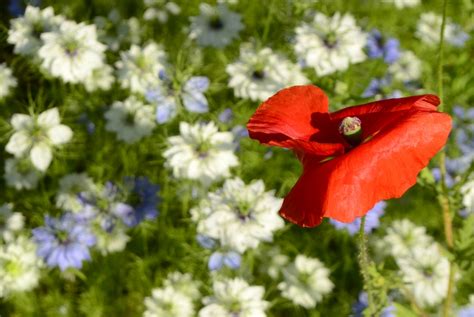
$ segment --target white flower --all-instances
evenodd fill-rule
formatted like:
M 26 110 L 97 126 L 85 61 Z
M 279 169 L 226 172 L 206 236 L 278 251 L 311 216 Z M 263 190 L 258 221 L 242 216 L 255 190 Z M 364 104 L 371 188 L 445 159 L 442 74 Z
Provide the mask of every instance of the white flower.
M 97 27 L 98 37 L 100 41 L 106 44 L 111 51 L 118 51 L 123 44 L 128 43 L 138 44 L 140 40 L 140 32 L 138 20 L 134 17 L 127 20 L 121 17 L 119 11 L 116 9 L 112 9 L 106 17 L 99 16 L 94 18 L 94 23 Z
M 414 7 L 419 5 L 421 1 L 419 0 L 384 0 L 385 2 L 392 3 L 399 9 Z
M 0 100 L 10 94 L 10 90 L 15 87 L 17 86 L 17 81 L 15 77 L 14 77 L 11 69 L 7 67 L 5 63 L 1 63 L 3 64 L 0 64 Z
M 461 188 L 461 192 L 463 196 L 463 198 L 462 202 L 468 213 L 474 213 L 474 180 L 471 180 L 464 184 Z
M 226 70 L 230 77 L 229 86 L 234 89 L 234 93 L 237 97 L 244 98 L 248 98 L 254 101 L 261 101 L 266 99 L 281 89 L 289 86 L 305 84 L 308 83 L 308 79 L 303 75 L 299 67 L 284 57 L 275 53 L 269 48 L 264 48 L 257 52 L 248 45 L 245 44 L 241 46 L 239 60 L 227 66 Z
M 413 52 L 409 51 L 403 51 L 401 55 L 397 61 L 390 65 L 388 71 L 393 76 L 394 80 L 405 82 L 414 81 L 419 79 L 421 75 L 422 68 L 422 64 L 420 60 Z
M 8 33 L 8 43 L 15 45 L 14 50 L 15 53 L 23 55 L 35 55 L 43 43 L 40 37 L 41 34 L 45 32 L 49 32 L 57 28 L 65 19 L 61 16 L 55 16 L 52 7 L 48 7 L 42 10 L 36 7 L 28 5 L 23 16 L 11 20 L 11 27 Z
M 60 124 L 59 112 L 57 108 L 53 108 L 45 111 L 36 116 L 31 116 L 24 114 L 14 114 L 11 119 L 11 124 L 15 132 L 10 138 L 5 148 L 6 151 L 18 158 L 29 156 L 33 165 L 40 171 L 46 171 L 52 161 L 53 155 L 52 151 L 54 147 L 68 143 L 72 137 L 73 133 L 68 126 Z
M 350 64 L 364 61 L 366 56 L 363 50 L 366 45 L 367 36 L 356 24 L 355 20 L 352 15 L 336 13 L 333 17 L 329 17 L 321 13 L 315 13 L 314 20 L 310 23 L 302 23 L 296 30 L 296 37 L 295 52 L 302 61 L 305 66 L 313 67 L 319 76 L 327 75 L 337 71 L 343 71 L 348 68 Z
M 222 48 L 231 43 L 233 39 L 238 37 L 238 33 L 243 29 L 243 25 L 241 22 L 241 16 L 237 13 L 230 11 L 225 4 L 220 4 L 215 7 L 213 7 L 205 3 L 200 3 L 200 16 L 191 17 L 191 30 L 190 37 L 196 39 L 199 45 L 204 46 L 210 46 L 218 48 Z
M 158 75 L 160 72 L 165 70 L 166 62 L 166 53 L 155 43 L 150 43 L 143 48 L 136 45 L 132 45 L 129 51 L 121 52 L 121 60 L 115 64 L 118 69 L 118 79 L 123 88 L 128 88 L 133 92 L 140 93 L 144 95 L 149 88 L 154 87 L 160 83 Z
M 187 273 L 175 272 L 171 272 L 167 277 L 163 284 L 165 288 L 169 287 L 174 289 L 179 292 L 194 300 L 199 299 L 200 295 L 199 287 L 200 283 L 193 280 L 191 274 Z
M 42 263 L 36 254 L 36 245 L 29 239 L 23 236 L 21 236 L 16 239 L 0 246 L 0 297 L 4 297 L 14 292 L 19 292 L 28 291 L 37 286 L 40 275 L 40 270 Z
M 63 81 L 74 83 L 84 82 L 92 74 L 93 70 L 103 66 L 104 62 L 104 53 L 106 46 L 98 42 L 95 25 L 87 25 L 83 23 L 78 24 L 72 21 L 63 21 L 56 30 L 42 34 L 41 38 L 44 42 L 43 46 L 39 49 L 38 54 L 42 61 L 41 66 L 53 76 L 61 78 Z
M 450 267 L 449 260 L 441 255 L 436 244 L 433 244 L 429 247 L 417 247 L 411 255 L 413 256 L 396 258 L 396 262 L 400 268 L 403 279 L 410 291 L 410 295 L 413 295 L 416 302 L 423 307 L 429 306 L 433 306 L 441 302 L 446 295 L 448 286 Z
M 315 307 L 317 303 L 321 301 L 324 295 L 329 294 L 332 290 L 334 285 L 329 278 L 330 271 L 317 259 L 307 257 L 303 255 L 298 255 L 296 258 L 294 263 L 283 269 L 284 282 L 279 283 L 278 288 L 282 291 L 282 296 L 289 299 L 294 303 L 309 309 Z
M 231 317 L 235 316 L 250 317 L 262 317 L 266 316 L 265 311 L 268 306 L 268 302 L 263 300 L 265 289 L 261 286 L 251 286 L 244 280 L 240 278 L 235 278 L 233 279 L 216 280 L 213 284 L 213 296 L 205 298 L 203 302 L 206 306 L 199 311 L 199 317 Z
M 432 237 L 426 234 L 426 228 L 418 226 L 406 219 L 400 220 L 394 221 L 387 230 L 387 233 L 379 243 L 379 248 L 383 253 L 387 253 L 395 258 L 410 256 L 415 248 L 418 249 L 425 248 L 432 245 L 433 241 Z
M 105 231 L 102 227 L 98 228 L 94 228 L 94 233 L 96 237 L 96 248 L 104 255 L 112 253 L 119 252 L 124 250 L 130 238 L 126 233 L 126 228 L 122 225 L 115 224 L 110 232 L 109 231 Z M 97 220 L 97 224 L 101 222 L 101 220 Z M 99 219 L 103 219 L 103 217 L 99 216 Z
M 144 3 L 147 8 L 144 13 L 144 20 L 157 20 L 161 23 L 165 23 L 169 20 L 169 15 L 178 15 L 181 11 L 179 5 L 172 1 L 162 0 L 145 0 Z
M 85 88 L 88 92 L 92 92 L 99 89 L 104 90 L 109 90 L 114 82 L 115 78 L 113 74 L 113 68 L 105 63 L 103 66 L 94 69 L 90 75 L 84 80 L 84 84 Z
M 107 121 L 106 128 L 109 131 L 117 132 L 117 137 L 118 139 L 130 144 L 138 141 L 144 137 L 150 135 L 156 124 L 154 119 L 154 111 L 152 106 L 144 104 L 135 97 L 131 96 L 124 101 L 118 101 L 114 102 L 110 109 L 104 114 Z
M 66 211 L 70 211 L 77 212 L 81 210 L 83 206 L 78 199 L 78 194 L 82 192 L 91 191 L 95 191 L 96 186 L 91 178 L 85 173 L 74 173 L 63 176 L 59 181 L 59 190 L 56 196 L 56 205 L 57 207 Z
M 217 127 L 212 121 L 207 124 L 197 124 L 191 125 L 185 122 L 180 122 L 180 135 L 169 137 L 168 140 L 169 146 L 163 155 L 166 159 L 166 166 L 172 170 L 174 177 L 181 179 L 199 180 L 203 185 L 209 185 L 213 182 L 226 177 L 230 176 L 230 168 L 238 165 L 238 160 L 234 152 L 234 135 L 230 132 L 219 132 Z
M 263 181 L 259 180 L 255 181 L 248 185 L 238 178 L 226 180 L 223 186 L 219 191 L 208 193 L 208 198 L 203 201 L 201 205 L 191 210 L 194 220 L 198 220 L 198 225 L 197 229 L 198 233 L 208 236 L 214 239 L 220 240 L 222 246 L 226 246 L 241 253 L 245 252 L 248 248 L 256 248 L 261 241 L 272 241 L 274 231 L 280 229 L 284 226 L 284 222 L 278 213 L 282 203 L 282 199 L 276 198 L 273 191 L 265 192 L 265 187 Z
M 188 317 L 195 316 L 194 306 L 191 298 L 176 290 L 172 287 L 168 286 L 163 288 L 157 288 L 152 290 L 152 296 L 144 299 L 146 309 L 143 315 L 145 317 L 165 317 L 169 316 L 178 317 Z
M 17 212 L 13 212 L 13 205 L 6 203 L 0 206 L 0 241 L 2 237 L 5 241 L 9 241 L 13 239 L 15 233 L 23 229 L 24 223 L 24 217 L 21 213 Z
M 42 174 L 34 167 L 29 159 L 22 159 L 8 158 L 5 162 L 5 171 L 4 178 L 8 186 L 14 188 L 18 190 L 25 189 L 31 189 L 36 188 L 38 182 Z
M 442 16 L 438 15 L 433 12 L 425 12 L 427 13 L 422 13 L 417 24 L 417 29 L 415 35 L 423 42 L 428 45 L 433 46 L 438 45 L 440 38 L 440 32 L 442 21 Z M 460 26 L 451 22 L 447 18 L 444 35 L 446 42 L 453 46 L 457 46 L 459 47 L 463 46 L 466 40 L 469 39 L 469 35 L 463 31 Z

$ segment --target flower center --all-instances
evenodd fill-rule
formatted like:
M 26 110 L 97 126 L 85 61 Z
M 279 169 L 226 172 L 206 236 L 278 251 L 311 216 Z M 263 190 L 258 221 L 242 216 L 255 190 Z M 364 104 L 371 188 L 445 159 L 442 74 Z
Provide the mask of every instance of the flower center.
M 13 276 L 17 276 L 21 275 L 22 271 L 22 269 L 21 264 L 16 261 L 11 260 L 6 262 L 5 268 L 8 273 Z
M 252 209 L 250 203 L 248 202 L 239 202 L 236 207 L 236 211 L 240 220 L 245 221 L 251 218 Z
M 210 18 L 209 23 L 209 25 L 211 29 L 215 30 L 219 30 L 223 28 L 224 25 L 219 15 L 214 15 Z
M 342 120 L 342 121 L 339 127 L 339 133 L 341 133 L 348 143 L 349 143 L 354 146 L 359 144 L 361 142 L 362 136 L 362 132 L 361 121 L 359 118 L 355 117 L 347 117 Z
M 130 112 L 128 112 L 125 117 L 124 119 L 125 125 L 130 126 L 134 126 L 135 122 L 135 117 L 134 113 Z
M 255 69 L 252 74 L 252 78 L 256 80 L 262 80 L 265 76 L 265 71 L 264 73 L 263 69 Z
M 207 157 L 209 155 L 209 151 L 211 148 L 211 146 L 209 142 L 200 142 L 195 148 L 196 153 L 197 151 L 198 157 L 203 159 Z
M 323 40 L 324 43 L 326 47 L 331 48 L 331 49 L 336 47 L 338 43 L 337 37 L 335 33 L 333 32 L 331 32 L 327 34 Z
M 79 47 L 79 43 L 78 45 L 77 41 L 71 40 L 64 42 L 64 50 L 67 55 L 71 57 L 75 57 L 77 55 Z

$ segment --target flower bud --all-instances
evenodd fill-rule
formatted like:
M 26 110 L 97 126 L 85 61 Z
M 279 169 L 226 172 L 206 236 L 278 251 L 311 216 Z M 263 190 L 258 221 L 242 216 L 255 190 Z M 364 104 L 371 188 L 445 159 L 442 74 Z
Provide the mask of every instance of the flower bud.
M 343 135 L 347 142 L 354 146 L 359 144 L 361 142 L 362 134 L 361 120 L 359 118 L 355 117 L 347 117 L 342 120 L 342 121 L 339 127 L 339 132 Z

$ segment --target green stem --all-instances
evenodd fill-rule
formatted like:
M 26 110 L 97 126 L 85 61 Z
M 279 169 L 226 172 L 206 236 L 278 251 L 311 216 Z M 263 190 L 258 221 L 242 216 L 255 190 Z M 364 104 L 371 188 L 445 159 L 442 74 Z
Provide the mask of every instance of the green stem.
M 446 171 L 446 153 L 445 149 L 442 149 L 439 160 L 440 172 L 441 193 L 439 198 L 439 202 L 442 209 L 445 239 L 448 249 L 452 249 L 454 244 L 453 237 L 452 215 L 449 202 L 449 196 L 445 181 L 447 172 Z M 444 37 L 446 22 L 447 0 L 443 0 L 443 7 L 442 22 L 440 32 L 440 39 L 438 51 L 438 64 L 437 71 L 438 91 L 438 95 L 441 101 L 439 109 L 441 111 L 445 110 L 443 99 L 443 69 L 444 47 Z M 451 315 L 451 309 L 453 301 L 453 295 L 455 268 L 454 263 L 450 260 L 450 271 L 448 284 L 448 288 L 444 305 L 443 316 L 447 317 Z
M 360 270 L 364 283 L 364 288 L 367 292 L 368 296 L 368 306 L 370 307 L 373 302 L 373 298 L 372 293 L 368 290 L 369 286 L 369 280 L 370 278 L 367 269 L 369 266 L 369 258 L 367 244 L 367 239 L 365 233 L 365 222 L 366 218 L 364 215 L 361 219 L 361 221 L 358 238 L 359 250 L 359 254 L 358 258 Z

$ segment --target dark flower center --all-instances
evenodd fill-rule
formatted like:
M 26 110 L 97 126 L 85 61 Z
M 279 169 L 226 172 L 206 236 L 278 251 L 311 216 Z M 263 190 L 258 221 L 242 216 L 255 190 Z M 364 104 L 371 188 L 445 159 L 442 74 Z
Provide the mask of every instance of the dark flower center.
M 209 23 L 210 28 L 214 30 L 218 30 L 222 29 L 224 25 L 221 19 L 218 15 L 215 15 L 210 18 Z
M 331 48 L 331 49 L 336 47 L 338 43 L 337 37 L 335 33 L 334 32 L 330 32 L 332 33 L 327 34 L 323 41 L 326 47 Z
M 262 80 L 265 76 L 265 71 L 264 73 L 263 69 L 255 69 L 252 74 L 252 78 L 258 80 Z
M 72 41 L 66 41 L 64 44 L 64 49 L 67 55 L 71 57 L 75 57 L 77 55 L 79 47 L 78 43 L 76 41 L 70 40 Z
M 125 117 L 124 120 L 125 124 L 128 126 L 134 126 L 135 122 L 135 117 L 134 113 L 128 112 Z

